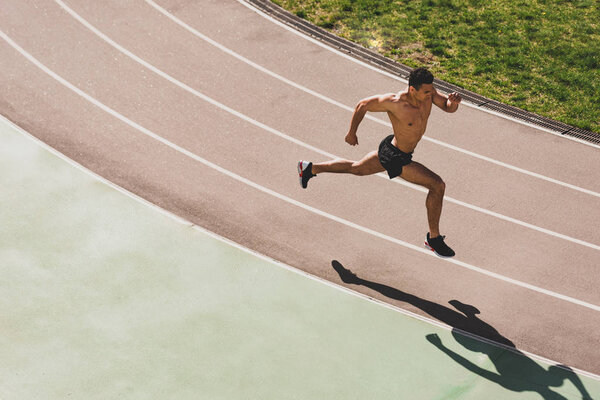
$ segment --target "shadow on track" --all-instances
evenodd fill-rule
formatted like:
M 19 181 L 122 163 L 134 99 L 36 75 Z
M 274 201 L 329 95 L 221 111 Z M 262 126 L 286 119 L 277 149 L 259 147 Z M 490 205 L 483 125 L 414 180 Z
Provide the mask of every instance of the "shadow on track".
M 365 286 L 380 293 L 389 298 L 408 303 L 420 309 L 434 318 L 453 327 L 452 334 L 456 341 L 470 351 L 483 353 L 489 357 L 497 372 L 487 371 L 446 347 L 435 333 L 426 336 L 427 340 L 454 360 L 468 370 L 509 390 L 517 392 L 529 391 L 539 393 L 545 400 L 561 400 L 566 398 L 550 389 L 552 387 L 560 387 L 566 379 L 570 380 L 579 391 L 582 399 L 592 399 L 580 379 L 569 367 L 561 365 L 551 366 L 547 370 L 516 348 L 513 342 L 500 334 L 494 327 L 477 317 L 480 312 L 476 307 L 453 300 L 449 301 L 453 309 L 385 285 L 360 278 L 337 261 L 333 260 L 332 265 L 344 283 Z M 465 336 L 461 331 L 471 333 L 493 341 L 502 345 L 508 350 Z

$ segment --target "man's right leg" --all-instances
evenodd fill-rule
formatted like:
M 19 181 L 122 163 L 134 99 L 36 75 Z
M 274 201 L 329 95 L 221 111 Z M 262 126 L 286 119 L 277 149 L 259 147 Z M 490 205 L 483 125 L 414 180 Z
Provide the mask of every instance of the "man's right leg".
M 429 232 L 426 239 L 428 247 L 436 252 L 436 254 L 442 257 L 451 257 L 455 255 L 454 251 L 445 244 L 444 237 L 440 235 L 439 229 L 439 225 L 445 190 L 445 184 L 440 177 L 421 164 L 413 162 L 403 167 L 401 177 L 406 181 L 426 187 L 429 191 L 426 200 L 426 204 L 429 227 Z
M 353 161 L 342 159 L 337 159 L 321 163 L 313 164 L 312 167 L 312 172 L 315 176 L 320 173 L 348 173 L 361 176 L 375 174 L 385 170 L 379 160 L 378 153 L 376 150 L 369 153 L 359 161 Z

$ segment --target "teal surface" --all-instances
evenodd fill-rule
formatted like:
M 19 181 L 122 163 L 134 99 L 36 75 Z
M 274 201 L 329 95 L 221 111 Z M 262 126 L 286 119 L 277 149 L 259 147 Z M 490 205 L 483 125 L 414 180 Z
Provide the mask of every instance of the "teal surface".
M 0 118 L 0 318 L 0 399 L 395 399 L 581 399 L 585 394 L 600 399 L 600 382 L 471 340 L 290 270 L 224 242 L 115 189 L 54 155 Z

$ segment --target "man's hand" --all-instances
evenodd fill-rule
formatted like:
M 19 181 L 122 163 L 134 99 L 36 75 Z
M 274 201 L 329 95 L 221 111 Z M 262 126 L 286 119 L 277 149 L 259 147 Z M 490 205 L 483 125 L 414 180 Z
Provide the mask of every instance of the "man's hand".
M 358 139 L 356 133 L 352 133 L 350 132 L 346 135 L 345 140 L 348 144 L 349 144 L 353 146 L 358 145 Z
M 459 93 L 455 92 L 452 93 L 447 97 L 441 94 L 434 90 L 433 99 L 433 103 L 442 110 L 449 113 L 453 113 L 457 110 L 462 99 Z
M 458 104 L 460 103 L 462 99 L 459 93 L 455 92 L 453 92 L 448 96 L 448 100 L 449 100 L 451 104 Z

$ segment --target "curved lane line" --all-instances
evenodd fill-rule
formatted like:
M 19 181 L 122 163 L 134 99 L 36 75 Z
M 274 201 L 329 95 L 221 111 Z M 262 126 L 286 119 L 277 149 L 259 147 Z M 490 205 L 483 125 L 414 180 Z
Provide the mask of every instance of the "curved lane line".
M 221 167 L 171 142 L 122 115 L 116 111 L 95 99 L 54 72 L 22 48 L 0 29 L 0 37 L 28 60 L 51 77 L 80 96 L 104 111 L 147 136 L 190 158 L 203 164 L 231 178 L 288 203 L 323 217 L 357 230 L 435 258 L 491 277 L 521 287 L 565 301 L 585 307 L 595 311 L 600 311 L 600 306 L 567 296 L 489 271 L 455 259 L 439 259 L 430 251 L 425 249 L 362 226 L 305 204 L 260 185 L 250 180 Z
M 180 26 L 187 30 L 194 35 L 226 53 L 262 72 L 271 76 L 287 84 L 327 102 L 349 111 L 353 112 L 354 109 L 328 97 L 303 86 L 271 71 L 255 63 L 203 34 L 179 19 L 157 4 L 152 0 L 145 0 L 148 4 Z M 600 197 L 600 193 L 574 185 L 508 164 L 470 151 L 424 135 L 423 139 L 439 145 L 488 162 L 540 179 L 597 197 Z M 392 124 L 368 114 L 367 113 L 366 118 L 392 129 Z
M 330 158 L 339 158 L 338 156 L 324 151 L 285 134 L 253 119 L 207 96 L 185 84 L 132 53 L 115 42 L 66 5 L 62 0 L 55 0 L 65 11 L 91 31 L 112 46 L 135 61 L 172 83 L 190 93 L 231 114 L 273 134 L 300 146 Z M 449 196 L 445 196 L 445 200 L 452 203 L 463 206 L 472 210 L 488 215 L 552 236 L 600 251 L 600 246 L 556 232 L 530 224 L 526 222 L 491 211 L 453 198 Z M 399 179 L 391 181 L 425 193 L 426 189 Z M 379 172 L 378 176 L 387 180 L 389 178 L 384 174 Z

